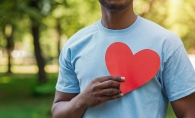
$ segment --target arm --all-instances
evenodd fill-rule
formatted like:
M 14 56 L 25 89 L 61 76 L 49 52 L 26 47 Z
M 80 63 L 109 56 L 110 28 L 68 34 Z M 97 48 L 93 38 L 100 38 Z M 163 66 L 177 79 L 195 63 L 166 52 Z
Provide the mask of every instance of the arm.
M 63 118 L 70 117 L 68 118 L 75 117 L 73 118 L 77 117 L 81 117 L 84 113 L 86 109 L 85 107 L 80 105 L 79 98 L 78 94 L 75 94 L 63 93 L 56 90 L 54 101 L 52 108 L 52 113 L 54 118 Z
M 52 114 L 54 118 L 81 118 L 87 108 L 96 106 L 101 104 L 110 100 L 116 99 L 122 97 L 122 95 L 119 89 L 120 84 L 118 83 L 124 81 L 124 78 L 118 77 L 101 77 L 95 79 L 88 85 L 84 91 L 78 94 L 72 94 L 64 93 L 57 91 L 56 92 L 53 105 L 52 108 Z
M 195 116 L 195 93 L 194 93 L 190 95 L 175 101 L 171 102 L 172 107 L 177 117 L 178 118 L 194 118 Z

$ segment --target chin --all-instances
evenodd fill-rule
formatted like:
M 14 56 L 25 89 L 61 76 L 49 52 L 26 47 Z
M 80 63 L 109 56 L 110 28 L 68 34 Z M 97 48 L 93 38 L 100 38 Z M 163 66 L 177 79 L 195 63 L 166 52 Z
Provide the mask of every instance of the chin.
M 132 4 L 132 0 L 99 0 L 100 4 L 109 11 L 115 12 L 124 10 L 125 9 L 131 5 Z

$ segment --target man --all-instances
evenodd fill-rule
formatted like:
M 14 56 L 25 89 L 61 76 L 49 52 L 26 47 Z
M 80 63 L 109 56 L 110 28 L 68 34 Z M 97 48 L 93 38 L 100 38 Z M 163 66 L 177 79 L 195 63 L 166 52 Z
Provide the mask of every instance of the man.
M 154 23 L 136 15 L 133 10 L 133 0 L 99 0 L 102 12 L 102 19 L 96 23 L 81 30 L 71 37 L 62 50 L 60 58 L 60 68 L 58 80 L 56 87 L 56 92 L 54 102 L 52 108 L 52 113 L 54 118 L 135 118 L 165 118 L 166 116 L 167 105 L 170 101 L 177 118 L 195 118 L 195 73 L 180 39 L 176 35 Z M 134 55 L 144 49 L 150 49 L 157 53 L 160 59 L 160 66 L 158 71 L 150 81 L 132 91 L 125 94 L 121 93 L 120 87 L 120 83 L 126 81 L 126 77 L 122 75 L 115 76 L 111 76 L 106 65 L 105 56 L 107 50 L 111 44 L 116 42 L 120 42 L 127 45 Z M 140 75 L 143 73 L 139 71 Z M 153 67 L 147 69 L 149 70 Z

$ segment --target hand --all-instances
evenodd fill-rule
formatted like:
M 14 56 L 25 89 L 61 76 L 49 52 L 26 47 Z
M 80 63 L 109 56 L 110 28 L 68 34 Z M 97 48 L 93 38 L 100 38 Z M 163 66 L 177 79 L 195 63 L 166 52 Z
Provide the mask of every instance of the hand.
M 87 108 L 89 107 L 93 107 L 101 104 L 110 100 L 116 99 L 122 97 L 123 95 L 120 90 L 120 82 L 122 82 L 126 79 L 124 77 L 114 76 L 106 76 L 104 77 L 100 77 L 95 79 L 88 85 L 84 91 L 79 94 L 80 98 L 78 99 L 80 100 L 82 105 L 83 105 Z

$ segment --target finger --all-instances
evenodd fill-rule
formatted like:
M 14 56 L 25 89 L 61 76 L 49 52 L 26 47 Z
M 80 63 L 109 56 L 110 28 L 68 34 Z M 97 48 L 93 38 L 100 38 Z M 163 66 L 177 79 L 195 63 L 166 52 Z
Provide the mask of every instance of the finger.
M 125 77 L 119 76 L 110 76 L 112 80 L 116 81 L 121 82 L 125 81 Z
M 122 92 L 118 89 L 114 88 L 110 88 L 108 89 L 103 89 L 97 93 L 99 96 L 110 96 L 117 95 Z
M 108 80 L 106 81 L 105 81 L 99 84 L 100 88 L 104 89 L 107 88 L 119 88 L 120 87 L 120 83 L 116 81 L 112 80 Z
M 123 93 L 119 93 L 119 94 L 111 96 L 109 96 L 110 101 L 111 100 L 121 98 L 123 95 Z
M 99 82 L 103 82 L 108 80 L 112 80 L 120 82 L 123 82 L 125 79 L 125 77 L 117 76 L 103 76 L 105 77 L 101 77 L 97 79 Z
M 100 98 L 100 100 L 102 103 L 112 100 L 117 99 L 122 97 L 123 95 L 124 94 L 120 93 L 119 94 L 111 96 L 105 96 Z

